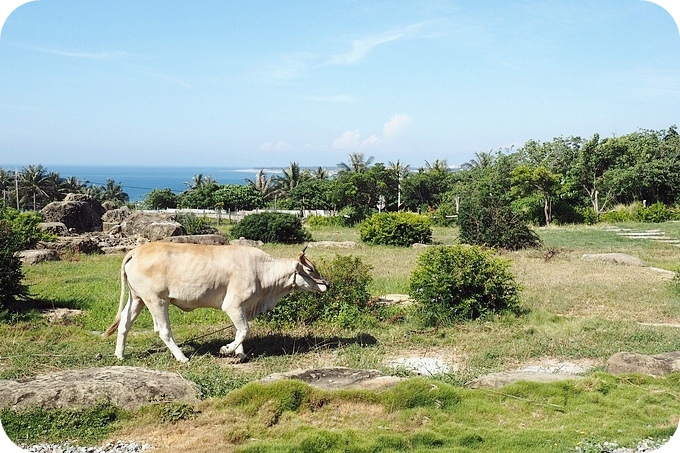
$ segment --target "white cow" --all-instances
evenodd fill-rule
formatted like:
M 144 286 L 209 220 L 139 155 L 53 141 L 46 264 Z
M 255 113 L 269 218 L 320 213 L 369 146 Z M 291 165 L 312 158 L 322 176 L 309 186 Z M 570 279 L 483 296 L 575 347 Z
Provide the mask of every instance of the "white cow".
M 230 245 L 202 245 L 186 243 L 152 242 L 133 249 L 125 257 L 121 266 L 121 292 L 118 312 L 113 323 L 102 335 L 104 339 L 118 329 L 115 354 L 119 359 L 123 358 L 126 336 L 132 324 L 146 304 L 153 318 L 154 329 L 179 362 L 189 361 L 174 341 L 170 327 L 168 308 L 170 303 L 187 312 L 200 307 L 220 308 L 229 316 L 236 330 L 234 341 L 220 349 L 221 355 L 235 353 L 241 360 L 245 359 L 243 344 L 249 333 L 248 321 L 263 312 L 274 307 L 280 298 L 295 289 L 320 293 L 327 292 L 328 284 L 317 271 L 314 265 L 304 254 L 304 250 L 294 259 L 277 259 L 254 247 Z M 127 302 L 123 307 L 126 284 L 130 290 Z

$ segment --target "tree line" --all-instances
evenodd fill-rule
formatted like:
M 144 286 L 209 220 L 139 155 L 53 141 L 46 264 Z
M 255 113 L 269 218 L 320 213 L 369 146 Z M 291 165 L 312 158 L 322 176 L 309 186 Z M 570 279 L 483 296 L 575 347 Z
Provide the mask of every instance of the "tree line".
M 464 201 L 493 202 L 508 206 L 526 221 L 536 224 L 597 222 L 602 214 L 619 205 L 638 203 L 648 206 L 658 203 L 674 207 L 680 199 L 680 135 L 674 125 L 664 130 L 643 129 L 618 137 L 559 137 L 543 142 L 530 140 L 519 148 L 476 153 L 474 158 L 459 167 L 451 167 L 445 159 L 427 162 L 417 169 L 400 161 L 386 163 L 378 162 L 360 152 L 349 154 L 347 162 L 341 162 L 332 174 L 325 168 L 303 169 L 298 162 L 292 162 L 277 175 L 269 175 L 263 169 L 243 184 L 219 184 L 209 176 L 195 175 L 185 191 L 178 194 L 167 188 L 153 189 L 141 204 L 148 208 L 250 209 L 261 208 L 331 210 L 351 219 L 358 221 L 378 210 L 393 211 L 404 210 L 431 214 L 438 221 L 446 223 L 455 217 Z M 17 174 L 0 169 L 0 185 L 6 205 L 16 198 L 23 209 L 39 209 L 50 201 L 61 199 L 68 192 L 88 193 L 99 199 L 124 203 L 128 200 L 119 183 L 109 179 L 106 186 L 84 185 L 74 178 L 62 178 L 38 165 L 26 167 Z
M 74 176 L 64 178 L 57 172 L 49 171 L 41 165 L 30 165 L 16 171 L 0 168 L 0 189 L 4 204 L 22 210 L 30 210 L 37 211 L 53 201 L 63 200 L 68 193 L 79 193 L 88 194 L 100 202 L 111 201 L 120 204 L 129 203 L 129 195 L 122 190 L 122 185 L 112 179 L 107 179 L 106 185 L 99 185 L 80 180 Z

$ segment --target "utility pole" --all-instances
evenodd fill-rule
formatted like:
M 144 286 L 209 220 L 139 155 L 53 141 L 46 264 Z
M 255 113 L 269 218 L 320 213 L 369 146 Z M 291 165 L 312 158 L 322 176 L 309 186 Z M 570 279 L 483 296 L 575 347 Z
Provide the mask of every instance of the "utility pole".
M 20 209 L 19 204 L 19 190 L 18 181 L 18 169 L 15 168 L 15 183 L 16 203 L 16 207 L 18 211 Z

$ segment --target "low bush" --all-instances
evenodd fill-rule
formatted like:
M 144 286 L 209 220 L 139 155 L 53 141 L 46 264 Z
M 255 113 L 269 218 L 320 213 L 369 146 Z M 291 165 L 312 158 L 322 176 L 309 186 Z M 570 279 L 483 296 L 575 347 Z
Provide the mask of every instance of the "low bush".
M 377 245 L 381 245 L 410 246 L 414 243 L 431 243 L 432 237 L 431 221 L 426 217 L 418 214 L 406 212 L 399 212 L 397 213 L 383 213 L 375 214 L 362 222 L 359 227 L 360 237 L 361 241 Z
M 312 228 L 325 227 L 339 227 L 346 226 L 346 220 L 344 217 L 336 215 L 337 216 L 330 216 L 310 215 L 306 221 L 307 226 Z
M 192 213 L 187 213 L 185 214 L 181 214 L 177 216 L 177 220 L 184 228 L 187 235 L 193 235 L 212 234 L 217 232 L 218 230 L 210 226 L 209 221 L 204 217 L 200 217 Z
M 361 322 L 363 314 L 368 312 L 368 303 L 371 297 L 368 287 L 372 279 L 371 274 L 371 267 L 363 263 L 359 257 L 345 256 L 338 255 L 328 264 L 320 262 L 318 267 L 320 272 L 330 284 L 327 292 L 321 295 L 304 292 L 295 292 L 283 297 L 273 309 L 261 315 L 262 319 L 269 323 L 279 326 L 300 324 L 309 325 L 319 322 L 323 322 L 344 327 L 356 325 Z
M 514 212 L 510 207 L 493 197 L 489 197 L 481 199 L 474 199 L 463 204 L 459 213 L 460 241 L 467 244 L 512 250 L 536 247 L 540 246 L 541 242 L 537 234 L 522 220 L 521 216 Z
M 271 212 L 264 212 L 249 215 L 234 226 L 231 232 L 232 237 L 240 238 L 241 237 L 252 240 L 259 240 L 267 243 L 271 242 L 291 244 L 300 243 L 311 240 L 310 234 L 304 230 L 301 220 L 294 215 L 285 213 Z
M 0 311 L 4 310 L 9 304 L 28 295 L 28 290 L 26 286 L 22 284 L 23 274 L 20 260 L 15 254 L 21 249 L 19 237 L 15 233 L 8 221 L 0 220 Z
M 452 247 L 441 246 L 428 249 L 419 258 L 410 278 L 410 296 L 419 307 L 418 313 L 426 325 L 432 326 L 452 324 L 459 321 L 474 319 L 490 314 L 517 309 L 519 305 L 519 289 L 510 270 L 511 263 L 495 256 L 493 251 L 477 246 L 456 245 Z

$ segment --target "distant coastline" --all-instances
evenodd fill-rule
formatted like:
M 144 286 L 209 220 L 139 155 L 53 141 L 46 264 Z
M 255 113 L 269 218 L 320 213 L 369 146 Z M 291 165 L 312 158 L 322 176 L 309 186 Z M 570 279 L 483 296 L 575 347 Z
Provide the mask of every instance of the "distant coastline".
M 244 167 L 240 168 L 232 167 L 204 167 L 182 166 L 173 167 L 154 166 L 66 165 L 43 165 L 47 172 L 57 172 L 62 178 L 75 177 L 88 184 L 104 186 L 109 178 L 122 185 L 122 190 L 129 195 L 131 203 L 142 201 L 151 190 L 168 188 L 174 192 L 179 193 L 187 189 L 195 175 L 201 174 L 205 177 L 209 176 L 220 184 L 246 184 L 246 178 L 253 180 L 260 168 Z M 0 164 L 0 168 L 14 171 L 23 169 L 26 165 L 9 165 Z M 281 174 L 281 168 L 264 168 L 268 175 Z

